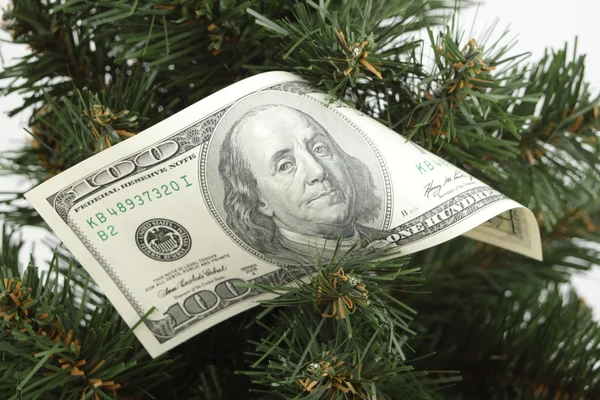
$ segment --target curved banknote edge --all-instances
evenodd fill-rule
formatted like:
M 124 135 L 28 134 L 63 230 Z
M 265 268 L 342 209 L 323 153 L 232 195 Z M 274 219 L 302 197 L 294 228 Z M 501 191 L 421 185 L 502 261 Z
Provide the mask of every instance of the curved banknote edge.
M 238 82 L 199 102 L 130 139 L 101 152 L 31 190 L 26 197 L 103 290 L 128 324 L 133 325 L 153 306 L 157 309 L 134 332 L 153 357 L 222 321 L 255 306 L 261 295 L 239 282 L 285 284 L 311 274 L 317 253 L 326 260 L 336 247 L 347 248 L 358 242 L 365 247 L 409 254 L 441 243 L 462 234 L 539 260 L 542 256 L 539 231 L 532 212 L 457 168 L 399 136 L 375 120 L 339 103 L 328 104 L 326 96 L 292 74 L 272 71 Z

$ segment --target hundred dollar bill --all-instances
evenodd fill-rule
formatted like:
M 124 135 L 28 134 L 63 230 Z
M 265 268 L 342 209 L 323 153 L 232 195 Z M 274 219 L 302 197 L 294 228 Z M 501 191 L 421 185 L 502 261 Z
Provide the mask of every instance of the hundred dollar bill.
M 230 317 L 255 306 L 261 295 L 239 282 L 284 284 L 311 274 L 317 252 L 327 259 L 338 244 L 343 249 L 357 243 L 407 254 L 437 245 L 461 234 L 541 260 L 540 235 L 535 219 L 529 210 L 447 162 L 398 135 L 375 120 L 339 103 L 328 104 L 326 96 L 293 74 L 272 71 L 238 82 L 195 104 L 147 130 L 84 161 L 28 192 L 26 197 L 103 290 L 128 324 L 133 325 L 154 306 L 155 310 L 134 332 L 153 357 Z

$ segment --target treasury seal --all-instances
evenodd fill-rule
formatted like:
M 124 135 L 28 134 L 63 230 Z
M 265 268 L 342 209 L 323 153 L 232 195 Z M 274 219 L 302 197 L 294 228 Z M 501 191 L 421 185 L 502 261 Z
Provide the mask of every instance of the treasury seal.
M 182 258 L 188 253 L 191 247 L 191 237 L 187 230 L 177 223 L 167 219 L 158 218 L 151 219 L 141 224 L 136 231 L 135 237 L 137 245 L 141 252 L 150 258 L 159 261 L 174 261 Z

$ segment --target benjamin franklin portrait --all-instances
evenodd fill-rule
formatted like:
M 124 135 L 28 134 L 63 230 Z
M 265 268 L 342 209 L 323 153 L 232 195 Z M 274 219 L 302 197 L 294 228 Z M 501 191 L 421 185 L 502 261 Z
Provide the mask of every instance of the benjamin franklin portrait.
M 328 131 L 312 116 L 292 106 L 279 104 L 261 104 L 251 108 L 240 116 L 226 132 L 220 146 L 218 170 L 223 186 L 222 206 L 226 214 L 225 224 L 247 245 L 268 257 L 283 258 L 305 264 L 313 264 L 318 251 L 325 257 L 332 255 L 336 245 L 347 248 L 364 238 L 381 239 L 386 233 L 371 226 L 380 216 L 382 203 L 370 169 L 358 158 L 347 153 Z

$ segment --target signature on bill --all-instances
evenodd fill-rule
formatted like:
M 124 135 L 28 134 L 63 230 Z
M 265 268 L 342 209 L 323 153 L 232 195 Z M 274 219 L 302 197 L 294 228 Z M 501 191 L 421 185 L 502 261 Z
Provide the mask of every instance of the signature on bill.
M 473 177 L 466 173 L 457 169 L 453 175 L 447 175 L 441 180 L 436 181 L 432 180 L 424 186 L 424 196 L 428 198 L 443 198 L 445 195 L 453 193 L 454 187 L 446 186 L 452 183 L 462 180 L 466 180 L 466 182 L 473 182 Z M 446 187 L 447 190 L 443 191 Z

